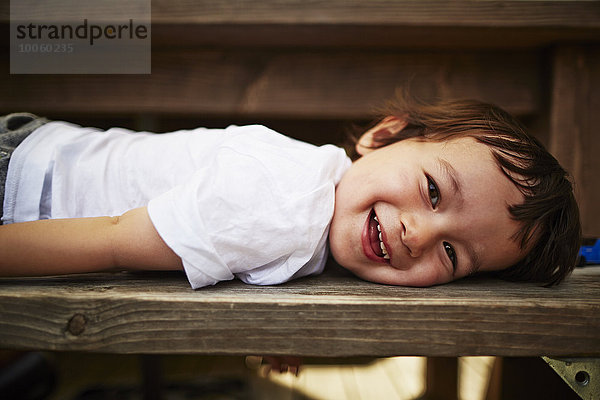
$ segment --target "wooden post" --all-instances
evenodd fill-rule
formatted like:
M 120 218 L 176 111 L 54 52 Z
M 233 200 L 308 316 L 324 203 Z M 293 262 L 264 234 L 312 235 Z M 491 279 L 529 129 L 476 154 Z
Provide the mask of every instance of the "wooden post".
M 426 391 L 421 400 L 458 400 L 458 358 L 454 357 L 428 357 L 426 367 Z
M 600 134 L 599 130 L 600 124 L 600 45 L 563 45 L 557 47 L 553 54 L 553 64 L 549 147 L 551 152 L 555 155 L 564 167 L 568 169 L 575 179 L 577 196 L 580 208 L 584 235 L 600 237 L 600 156 Z
M 160 400 L 164 399 L 163 386 L 163 380 L 160 355 L 146 354 L 141 356 L 142 382 L 142 392 L 144 400 Z

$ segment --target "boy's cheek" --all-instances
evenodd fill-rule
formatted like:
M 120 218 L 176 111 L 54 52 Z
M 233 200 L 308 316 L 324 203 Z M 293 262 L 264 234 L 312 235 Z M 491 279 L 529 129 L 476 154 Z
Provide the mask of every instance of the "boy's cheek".
M 348 269 L 349 263 L 349 258 L 351 251 L 348 247 L 344 248 L 343 243 L 337 240 L 340 237 L 330 232 L 329 241 L 329 245 L 331 254 L 336 262 L 341 266 L 346 269 Z

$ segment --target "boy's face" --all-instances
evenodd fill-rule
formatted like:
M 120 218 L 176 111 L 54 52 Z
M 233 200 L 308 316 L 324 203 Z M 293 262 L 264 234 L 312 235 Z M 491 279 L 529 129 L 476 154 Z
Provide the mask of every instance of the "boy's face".
M 525 254 L 511 238 L 519 228 L 518 223 L 512 219 L 506 206 L 523 202 L 523 196 L 500 170 L 487 147 L 471 138 L 466 137 L 441 142 L 407 139 L 369 152 L 353 164 L 337 186 L 335 208 L 329 238 L 332 254 L 338 263 L 361 278 L 378 283 L 411 286 L 426 286 L 448 282 L 465 276 L 476 271 L 487 271 L 503 269 L 517 262 Z

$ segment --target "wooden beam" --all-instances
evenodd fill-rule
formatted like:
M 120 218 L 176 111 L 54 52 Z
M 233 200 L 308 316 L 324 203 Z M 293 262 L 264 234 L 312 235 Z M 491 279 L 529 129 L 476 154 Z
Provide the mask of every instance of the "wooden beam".
M 352 47 L 455 48 L 507 48 L 540 47 L 567 41 L 599 41 L 600 32 L 600 3 L 593 1 L 452 1 L 442 0 L 408 1 L 382 0 L 365 2 L 360 0 L 321 0 L 308 2 L 300 0 L 268 0 L 262 1 L 240 0 L 152 0 L 152 43 L 161 46 L 309 46 L 313 47 L 334 46 Z M 27 15 L 33 18 L 49 19 L 48 15 L 56 15 L 63 20 L 80 20 L 82 15 L 74 15 L 69 7 L 57 10 L 56 3 L 38 2 L 27 9 Z M 1 3 L 0 8 L 0 32 L 7 35 L 10 18 L 8 3 Z M 139 15 L 136 3 L 120 2 L 119 15 Z M 101 8 L 85 16 L 92 20 L 101 20 L 114 11 L 111 7 L 104 14 Z
M 496 103 L 519 115 L 540 112 L 540 92 L 541 78 L 538 54 L 530 51 L 464 52 L 395 52 L 291 50 L 220 50 L 198 49 L 176 50 L 158 49 L 152 53 L 152 75 L 1 75 L 0 84 L 8 95 L 0 97 L 0 111 L 5 113 L 17 110 L 26 110 L 50 116 L 54 113 L 97 113 L 128 114 L 135 113 L 182 114 L 198 116 L 241 116 L 307 118 L 345 118 L 354 120 L 369 117 L 374 108 L 393 96 L 396 88 L 409 84 L 414 93 L 424 98 L 469 97 Z M 8 60 L 4 59 L 2 69 L 8 72 Z
M 361 25 L 458 26 L 509 27 L 529 27 L 576 28 L 587 27 L 600 28 L 600 5 L 593 1 L 467 1 L 427 0 L 417 1 L 379 0 L 366 2 L 361 0 L 317 0 L 308 2 L 300 0 L 152 0 L 152 23 L 233 24 L 264 24 Z M 57 11 L 57 6 L 38 2 L 30 6 L 29 16 L 47 16 Z M 73 10 L 67 6 L 60 10 L 60 16 L 66 20 L 73 15 Z M 0 21 L 9 21 L 9 8 L 5 6 L 0 9 Z M 103 18 L 103 13 L 96 11 L 89 18 Z M 128 11 L 128 3 L 123 3 L 120 7 L 124 13 Z M 107 13 L 113 11 L 111 3 L 107 3 Z M 136 4 L 131 4 L 131 13 L 136 11 Z M 75 12 L 74 17 L 81 17 Z
M 600 171 L 600 135 L 597 130 L 600 125 L 600 56 L 600 46 L 596 45 L 558 46 L 554 51 L 550 137 L 550 149 L 564 166 L 569 170 L 575 179 L 577 196 L 581 212 L 584 235 L 600 237 L 600 188 L 598 184 Z
M 275 287 L 256 287 L 237 282 L 228 282 L 195 291 L 191 290 L 183 275 L 148 274 L 105 274 L 47 278 L 0 279 L 0 348 L 87 351 L 117 353 L 187 353 L 233 355 L 258 354 L 313 356 L 383 356 L 406 355 L 444 356 L 479 355 L 531 356 L 600 356 L 600 326 L 599 269 L 581 269 L 559 287 L 545 288 L 529 284 L 505 282 L 480 278 L 463 280 L 437 287 L 423 288 L 392 287 L 363 282 L 354 277 L 329 272 L 322 276 L 304 279 Z
M 589 27 L 600 28 L 600 6 L 597 2 L 581 1 L 485 1 L 481 2 L 436 0 L 414 1 L 380 0 L 367 2 L 359 0 L 320 0 L 308 2 L 300 0 L 269 0 L 257 2 L 250 0 L 217 0 L 189 1 L 153 0 L 152 22 L 204 23 L 307 24 L 402 25 L 419 26 L 478 26 L 497 27 L 506 26 L 515 27 L 550 26 L 555 28 L 566 27 Z
M 515 49 L 548 47 L 558 42 L 599 42 L 600 28 L 576 26 L 559 28 L 541 26 L 535 27 L 530 26 L 508 27 L 465 26 L 461 25 L 451 26 L 383 25 L 319 24 L 229 24 L 225 23 L 211 24 L 179 23 L 153 23 L 152 28 L 152 46 L 166 46 L 267 47 L 306 47 L 319 48 L 330 47 L 384 49 Z

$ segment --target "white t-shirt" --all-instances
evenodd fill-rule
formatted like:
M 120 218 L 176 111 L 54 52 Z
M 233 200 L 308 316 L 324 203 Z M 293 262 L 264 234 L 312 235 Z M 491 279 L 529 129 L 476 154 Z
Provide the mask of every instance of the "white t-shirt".
M 61 122 L 50 122 L 37 129 L 13 152 L 7 178 L 3 222 L 10 223 L 49 218 L 59 218 L 120 215 L 131 209 L 147 205 L 150 217 L 159 234 L 170 248 L 182 258 L 185 270 L 192 287 L 197 288 L 237 277 L 249 284 L 278 284 L 297 277 L 322 272 L 327 256 L 327 234 L 334 207 L 335 186 L 351 163 L 342 149 L 331 145 L 318 147 L 283 136 L 263 126 L 256 125 L 221 129 L 199 129 L 158 134 L 115 128 L 104 131 Z

